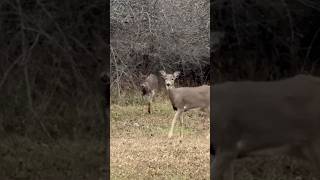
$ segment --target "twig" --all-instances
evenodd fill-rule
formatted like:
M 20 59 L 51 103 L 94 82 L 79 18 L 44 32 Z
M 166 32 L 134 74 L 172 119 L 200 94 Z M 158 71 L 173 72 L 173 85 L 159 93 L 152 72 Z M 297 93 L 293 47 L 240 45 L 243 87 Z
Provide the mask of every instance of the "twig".
M 22 58 L 21 57 L 20 55 L 18 58 L 14 60 L 14 61 L 8 68 L 4 74 L 2 79 L 1 80 L 0 84 L 0 88 L 1 90 L 8 77 L 10 73 L 13 69 L 15 66 L 16 65 L 17 65 Z

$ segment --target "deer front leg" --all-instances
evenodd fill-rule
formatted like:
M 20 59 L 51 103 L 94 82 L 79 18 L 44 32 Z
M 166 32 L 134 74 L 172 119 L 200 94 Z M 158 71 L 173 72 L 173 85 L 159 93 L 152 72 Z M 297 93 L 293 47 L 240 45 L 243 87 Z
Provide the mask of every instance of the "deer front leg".
M 211 124 L 210 119 L 210 115 L 208 119 L 209 123 L 209 132 L 206 138 L 206 139 L 210 139 L 210 130 L 211 132 L 210 127 L 210 122 Z
M 180 121 L 180 137 L 183 138 L 183 134 L 184 122 L 184 116 L 185 115 L 181 114 Z
M 178 118 L 180 118 L 180 113 L 181 115 L 182 110 L 178 109 L 177 112 L 176 112 L 174 117 L 172 121 L 171 128 L 169 132 L 168 137 L 171 138 L 173 134 L 173 131 L 175 123 Z
M 208 120 L 209 124 L 209 132 L 206 138 L 206 139 L 210 139 L 210 124 L 211 126 L 210 117 L 210 108 L 208 108 L 206 112 L 206 116 Z

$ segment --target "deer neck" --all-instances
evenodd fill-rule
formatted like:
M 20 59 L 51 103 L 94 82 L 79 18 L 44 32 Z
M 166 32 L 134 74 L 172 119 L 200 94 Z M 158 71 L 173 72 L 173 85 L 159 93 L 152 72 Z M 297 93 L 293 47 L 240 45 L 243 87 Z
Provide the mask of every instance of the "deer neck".
M 175 85 L 173 83 L 173 85 L 169 87 L 167 85 L 166 87 L 167 92 L 168 91 L 172 89 L 175 89 Z
M 174 85 L 171 87 L 166 87 L 167 92 L 170 96 L 172 90 L 176 88 L 175 87 Z
M 167 94 L 168 94 L 170 100 L 174 99 L 174 97 L 173 99 L 174 95 L 173 91 L 175 88 L 174 84 L 172 87 L 165 89 L 167 90 Z

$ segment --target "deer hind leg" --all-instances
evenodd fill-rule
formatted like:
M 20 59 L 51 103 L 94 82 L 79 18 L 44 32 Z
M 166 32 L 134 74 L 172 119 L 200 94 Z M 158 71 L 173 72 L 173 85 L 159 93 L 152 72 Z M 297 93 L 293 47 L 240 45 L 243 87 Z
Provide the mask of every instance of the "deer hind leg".
M 181 114 L 183 110 L 179 109 L 176 111 L 176 112 L 174 117 L 172 121 L 171 128 L 169 132 L 168 137 L 171 138 L 173 134 L 173 131 L 176 120 L 179 119 Z
M 317 178 L 320 178 L 320 146 L 319 142 L 306 147 L 306 148 L 303 149 L 305 159 L 306 158 L 311 163 L 314 174 Z
M 151 111 L 151 102 L 149 100 L 148 105 L 148 112 L 150 115 Z
M 213 162 L 211 164 L 211 170 L 213 174 L 213 179 L 216 180 L 233 180 L 233 170 L 232 163 L 235 158 L 236 160 L 236 154 L 231 152 L 222 152 L 220 151 L 214 158 Z
M 155 98 L 155 90 L 152 90 L 151 93 L 151 101 L 154 102 Z
M 148 112 L 150 115 L 151 111 L 151 104 L 154 102 L 155 90 L 152 90 L 151 93 L 148 98 Z
M 152 94 L 149 94 L 147 98 L 148 102 L 148 110 L 147 108 L 149 115 L 151 113 L 151 109 L 152 99 L 152 97 L 153 99 Z

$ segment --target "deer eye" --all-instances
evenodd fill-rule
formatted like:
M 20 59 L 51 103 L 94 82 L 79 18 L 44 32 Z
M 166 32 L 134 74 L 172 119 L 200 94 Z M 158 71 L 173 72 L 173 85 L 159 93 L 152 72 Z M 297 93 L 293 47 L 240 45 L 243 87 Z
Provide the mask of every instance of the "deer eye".
M 174 80 L 174 78 L 171 79 Z

